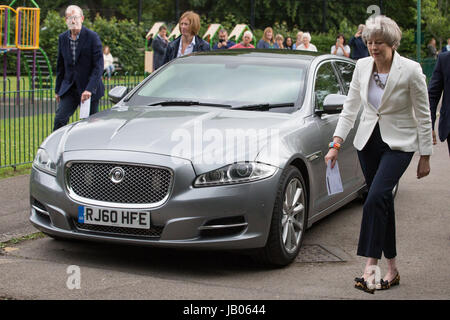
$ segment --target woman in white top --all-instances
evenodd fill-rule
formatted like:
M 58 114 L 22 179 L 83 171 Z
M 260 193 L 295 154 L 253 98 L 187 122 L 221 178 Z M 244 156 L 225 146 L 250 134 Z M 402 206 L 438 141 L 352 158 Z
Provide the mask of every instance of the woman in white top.
M 350 53 L 351 51 L 350 47 L 346 44 L 345 36 L 343 34 L 339 34 L 336 39 L 336 44 L 331 47 L 331 54 L 341 56 L 350 57 Z
M 362 36 L 368 48 L 370 56 L 358 60 L 355 68 L 347 97 L 325 159 L 326 164 L 330 161 L 333 168 L 338 156 L 338 151 L 352 128 L 361 109 L 360 121 L 353 143 L 356 148 L 368 190 L 363 210 L 357 255 L 367 257 L 366 265 L 363 276 L 354 280 L 356 288 L 372 293 L 377 289 L 387 289 L 401 282 L 396 262 L 395 213 L 394 208 L 393 189 L 411 162 L 414 152 L 418 152 L 420 156 L 417 168 L 417 178 L 422 178 L 428 175 L 430 171 L 429 159 L 432 152 L 432 128 L 427 89 L 426 78 L 419 63 L 401 56 L 396 51 L 401 41 L 401 30 L 393 20 L 384 16 L 377 16 L 367 20 Z M 383 253 L 387 261 L 388 270 L 383 279 L 375 282 L 373 273 L 378 270 L 377 264 Z
M 114 72 L 115 68 L 113 62 L 113 56 L 111 55 L 109 46 L 105 46 L 103 50 L 104 68 L 104 72 L 106 72 L 108 76 L 108 79 L 111 79 L 111 74 Z
M 314 45 L 310 43 L 311 39 L 311 37 L 310 33 L 306 32 L 303 35 L 302 39 L 302 43 L 298 48 L 297 46 L 297 50 L 301 50 L 317 52 L 318 51 L 315 45 Z

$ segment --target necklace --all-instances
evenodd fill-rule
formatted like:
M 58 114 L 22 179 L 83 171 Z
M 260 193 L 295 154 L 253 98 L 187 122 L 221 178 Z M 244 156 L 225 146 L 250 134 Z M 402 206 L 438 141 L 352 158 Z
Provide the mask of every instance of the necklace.
M 373 77 L 375 82 L 377 86 L 384 90 L 387 82 L 387 78 L 386 77 L 386 81 L 384 84 L 381 80 L 379 76 L 378 72 L 375 71 L 373 74 Z

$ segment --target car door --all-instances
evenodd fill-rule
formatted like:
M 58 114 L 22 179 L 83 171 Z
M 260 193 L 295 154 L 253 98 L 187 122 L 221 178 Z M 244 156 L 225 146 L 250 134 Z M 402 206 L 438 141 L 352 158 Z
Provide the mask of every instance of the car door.
M 314 112 L 314 120 L 317 126 L 321 139 L 321 144 L 320 148 L 323 155 L 322 160 L 322 170 L 318 170 L 315 183 L 317 183 L 314 205 L 317 213 L 329 207 L 335 203 L 341 200 L 354 191 L 354 187 L 355 169 L 355 150 L 353 146 L 353 139 L 350 137 L 342 144 L 338 161 L 344 192 L 329 196 L 326 185 L 326 166 L 323 160 L 328 151 L 328 145 L 332 138 L 339 118 L 339 114 L 325 114 L 320 115 Z M 337 94 L 346 95 L 346 91 L 343 85 L 339 75 L 331 60 L 326 60 L 317 67 L 315 74 L 314 84 L 313 105 L 316 110 L 323 110 L 323 103 L 326 96 L 330 94 Z
M 337 60 L 333 62 L 333 64 L 339 75 L 341 80 L 341 83 L 346 94 L 348 94 L 353 75 L 356 65 L 355 63 L 350 61 Z M 354 184 L 354 188 L 358 188 L 365 183 L 365 181 L 361 170 L 356 148 L 352 148 L 351 157 L 352 155 L 354 166 L 354 177 L 350 182 Z M 362 112 L 362 108 L 361 108 L 355 122 L 353 129 L 349 133 L 347 137 L 347 141 L 353 142 L 355 134 L 359 124 L 360 115 Z

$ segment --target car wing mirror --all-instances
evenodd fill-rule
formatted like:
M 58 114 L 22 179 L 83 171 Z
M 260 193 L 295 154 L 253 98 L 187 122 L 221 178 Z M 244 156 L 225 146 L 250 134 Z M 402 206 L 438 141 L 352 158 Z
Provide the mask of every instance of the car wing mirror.
M 330 94 L 325 97 L 323 104 L 323 110 L 321 110 L 321 113 L 334 114 L 336 114 L 341 113 L 345 101 L 347 97 L 346 95 L 336 94 Z
M 124 86 L 116 86 L 110 90 L 108 94 L 109 100 L 115 104 L 122 100 L 128 92 L 128 88 Z

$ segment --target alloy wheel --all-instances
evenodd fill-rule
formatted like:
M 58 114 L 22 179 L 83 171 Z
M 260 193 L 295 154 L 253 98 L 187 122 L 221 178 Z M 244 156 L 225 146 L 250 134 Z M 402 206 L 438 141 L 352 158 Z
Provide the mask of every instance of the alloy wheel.
M 299 245 L 305 228 L 305 213 L 306 209 L 305 194 L 302 184 L 298 178 L 293 178 L 286 187 L 283 204 L 283 214 L 281 222 L 282 234 L 282 239 L 285 250 L 289 253 L 295 252 Z

